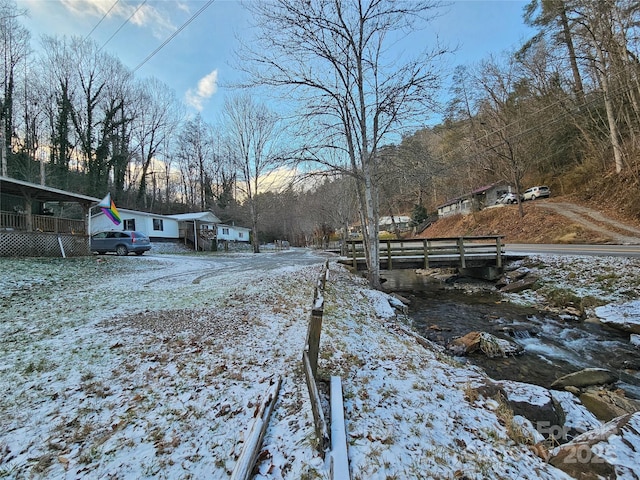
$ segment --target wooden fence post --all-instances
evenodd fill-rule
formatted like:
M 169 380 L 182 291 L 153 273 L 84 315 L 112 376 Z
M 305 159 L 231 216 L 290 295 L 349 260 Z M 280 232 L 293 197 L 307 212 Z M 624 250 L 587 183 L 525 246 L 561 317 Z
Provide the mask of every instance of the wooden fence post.
M 429 260 L 428 256 L 429 252 L 429 246 L 430 242 L 427 238 L 423 240 L 424 260 L 424 268 L 427 269 L 429 268 Z
M 501 254 L 502 246 L 501 238 L 500 237 L 496 237 L 496 264 L 497 268 L 502 268 L 502 258 Z
M 465 252 L 464 245 L 464 237 L 459 237 L 458 242 L 458 247 L 460 258 L 460 268 L 464 269 L 465 268 L 466 268 Z
M 352 264 L 354 269 L 357 271 L 357 265 L 356 248 L 355 241 L 351 241 L 352 251 L 353 264 Z
M 392 259 L 391 248 L 391 244 L 390 240 L 387 240 L 387 259 L 388 261 L 387 270 L 392 270 Z
M 310 364 L 313 376 L 317 376 L 317 370 L 319 351 L 319 345 L 322 325 L 323 307 L 324 301 L 323 296 L 316 287 L 316 293 L 314 297 L 314 304 L 311 315 L 307 340 L 307 344 Z

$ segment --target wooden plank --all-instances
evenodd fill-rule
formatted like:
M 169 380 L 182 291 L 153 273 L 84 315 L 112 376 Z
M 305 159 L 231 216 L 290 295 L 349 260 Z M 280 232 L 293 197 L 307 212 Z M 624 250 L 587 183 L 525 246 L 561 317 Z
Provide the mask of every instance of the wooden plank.
M 344 413 L 344 405 L 341 378 L 337 376 L 332 376 L 330 384 L 331 425 L 331 460 L 330 475 L 332 480 L 350 480 L 346 432 Z
M 304 350 L 302 361 L 311 404 L 314 421 L 315 430 L 318 442 L 318 452 L 324 457 L 330 444 L 328 430 L 324 416 L 319 394 L 315 380 L 314 374 L 312 373 L 311 366 L 309 362 L 308 352 Z
M 252 475 L 266 429 L 268 425 L 270 417 L 277 399 L 281 383 L 281 378 L 277 377 L 276 382 L 271 385 L 267 391 L 256 414 L 253 424 L 245 440 L 243 448 L 231 476 L 231 480 L 249 480 Z

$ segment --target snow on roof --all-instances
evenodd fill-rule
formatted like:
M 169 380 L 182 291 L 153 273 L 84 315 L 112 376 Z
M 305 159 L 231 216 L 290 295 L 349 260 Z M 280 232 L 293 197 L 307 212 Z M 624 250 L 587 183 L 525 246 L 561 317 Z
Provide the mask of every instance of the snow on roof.
M 178 214 L 173 215 L 169 215 L 169 217 L 176 219 L 179 221 L 196 221 L 212 223 L 220 223 L 220 219 L 211 212 L 194 212 L 190 213 Z
M 251 230 L 250 228 L 233 225 L 225 224 L 218 224 L 218 227 L 231 228 L 231 229 L 240 230 L 250 231 Z
M 155 218 L 159 218 L 173 220 L 177 220 L 171 216 L 152 213 L 120 208 L 118 206 L 117 210 L 121 213 L 126 213 L 132 215 L 142 216 L 146 216 Z M 105 214 L 101 211 L 98 211 L 92 215 L 92 218 Z

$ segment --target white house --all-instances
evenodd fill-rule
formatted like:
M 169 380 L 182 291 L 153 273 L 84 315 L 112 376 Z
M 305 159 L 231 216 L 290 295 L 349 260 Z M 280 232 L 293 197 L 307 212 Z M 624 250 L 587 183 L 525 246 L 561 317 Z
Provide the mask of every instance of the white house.
M 211 212 L 199 212 L 171 215 L 161 215 L 118 208 L 122 223 L 116 226 L 104 213 L 100 212 L 91 216 L 91 234 L 102 231 L 136 230 L 146 235 L 153 241 L 182 241 L 193 246 L 197 250 L 212 250 L 218 241 L 237 242 L 250 242 L 250 229 L 238 226 L 221 224 L 220 219 Z
M 511 187 L 508 183 L 502 182 L 497 182 L 492 184 L 480 187 L 465 195 L 451 200 L 444 204 L 437 207 L 438 215 L 440 218 L 456 214 L 467 214 L 494 205 L 496 200 L 503 194 L 511 191 Z
M 179 221 L 171 216 L 161 215 L 118 208 L 122 224 L 116 225 L 101 211 L 91 216 L 91 234 L 101 231 L 108 231 L 133 230 L 138 231 L 146 235 L 152 240 L 163 240 L 176 241 L 180 238 L 179 233 Z
M 250 240 L 250 235 L 251 229 L 232 225 L 219 224 L 217 227 L 217 237 L 219 241 L 226 241 L 249 242 Z
M 412 219 L 408 216 L 381 216 L 379 219 L 379 229 L 382 231 L 407 230 L 409 229 L 409 224 Z

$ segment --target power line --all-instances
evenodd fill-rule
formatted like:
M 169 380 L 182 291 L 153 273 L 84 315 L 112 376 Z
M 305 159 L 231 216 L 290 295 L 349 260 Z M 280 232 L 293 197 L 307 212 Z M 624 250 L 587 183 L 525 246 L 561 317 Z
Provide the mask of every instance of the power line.
M 137 66 L 133 70 L 134 73 L 148 61 L 154 56 L 163 48 L 196 18 L 207 8 L 212 4 L 214 0 L 210 0 L 180 27 L 171 35 L 157 48 L 150 54 Z
M 92 34 L 97 28 L 105 19 L 117 4 L 118 4 L 120 0 L 116 0 L 113 4 L 109 9 L 102 17 L 98 22 L 86 36 L 84 40 L 86 41 Z
M 135 10 L 121 25 L 111 36 L 100 48 L 99 51 L 103 49 L 115 36 L 129 21 L 147 2 L 147 0 L 144 0 Z

